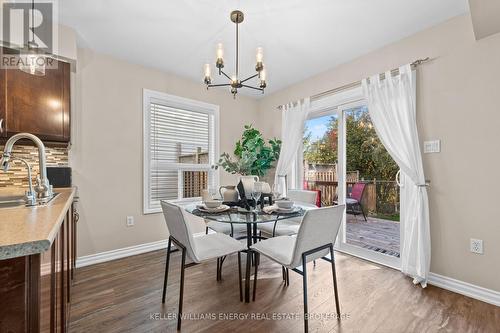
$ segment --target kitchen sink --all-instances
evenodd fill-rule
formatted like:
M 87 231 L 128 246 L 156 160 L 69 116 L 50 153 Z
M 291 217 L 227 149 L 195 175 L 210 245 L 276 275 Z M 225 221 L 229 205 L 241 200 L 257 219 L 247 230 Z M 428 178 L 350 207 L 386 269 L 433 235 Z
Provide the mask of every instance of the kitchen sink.
M 5 208 L 14 207 L 18 206 L 25 205 L 25 200 L 23 195 L 19 195 L 15 196 L 1 196 L 0 199 L 0 208 Z
M 5 208 L 9 208 L 21 206 L 26 206 L 26 201 L 24 195 L 10 195 L 8 196 L 0 196 L 0 209 Z M 56 197 L 59 193 L 54 193 L 52 197 L 48 200 L 40 201 L 37 202 L 37 206 L 43 205 L 46 204 Z

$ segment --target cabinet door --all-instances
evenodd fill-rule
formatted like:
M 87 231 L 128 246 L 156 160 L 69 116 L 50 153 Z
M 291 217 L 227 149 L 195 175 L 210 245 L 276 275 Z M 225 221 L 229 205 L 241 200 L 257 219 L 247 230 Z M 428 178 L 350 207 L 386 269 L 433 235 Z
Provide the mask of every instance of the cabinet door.
M 47 69 L 44 76 L 36 76 L 14 69 L 4 71 L 6 85 L 5 94 L 5 104 L 6 132 L 7 136 L 22 132 L 28 132 L 39 136 L 42 140 L 64 142 L 69 141 L 70 133 L 70 101 L 70 64 L 58 61 L 57 69 Z
M 5 74 L 6 70 L 2 68 L 0 68 L 0 138 L 2 138 L 7 137 L 6 124 L 6 101 L 5 97 L 6 87 L 6 76 Z

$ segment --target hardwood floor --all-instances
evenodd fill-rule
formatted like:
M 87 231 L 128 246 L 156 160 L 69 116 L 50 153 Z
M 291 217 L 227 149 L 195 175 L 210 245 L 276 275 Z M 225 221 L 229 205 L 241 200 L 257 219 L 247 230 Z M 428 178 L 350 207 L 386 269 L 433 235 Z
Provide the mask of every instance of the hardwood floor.
M 344 318 L 339 323 L 334 317 L 335 309 L 330 265 L 324 261 L 318 261 L 316 267 L 308 266 L 308 279 L 309 310 L 313 317 L 308 324 L 311 332 L 500 332 L 500 308 L 431 286 L 425 289 L 415 286 L 399 272 L 346 255 L 337 254 L 337 270 L 341 308 Z M 179 291 L 180 253 L 173 253 L 170 270 L 166 305 L 162 305 L 161 296 L 165 259 L 165 251 L 156 251 L 145 254 L 78 269 L 72 297 L 70 332 L 176 332 L 176 320 L 168 317 L 176 314 Z M 302 279 L 298 274 L 290 271 L 290 286 L 285 287 L 282 281 L 281 267 L 265 259 L 260 261 L 256 302 L 246 304 L 239 301 L 238 277 L 236 256 L 231 256 L 224 264 L 222 283 L 216 281 L 216 261 L 209 262 L 187 268 L 184 297 L 184 314 L 192 319 L 183 319 L 182 332 L 303 332 L 302 311 Z M 282 316 L 287 314 L 292 317 L 280 320 L 267 320 L 264 316 Z M 224 321 L 218 316 L 227 316 Z

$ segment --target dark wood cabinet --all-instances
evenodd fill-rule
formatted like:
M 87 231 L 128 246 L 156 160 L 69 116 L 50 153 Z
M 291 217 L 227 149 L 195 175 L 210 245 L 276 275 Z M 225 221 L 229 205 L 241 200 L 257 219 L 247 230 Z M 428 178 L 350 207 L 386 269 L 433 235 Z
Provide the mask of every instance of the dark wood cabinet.
M 26 132 L 36 135 L 45 141 L 58 142 L 70 142 L 70 64 L 62 61 L 56 61 L 58 68 L 47 68 L 44 76 L 34 76 L 16 69 L 0 69 L 0 120 L 1 124 L 0 137 L 7 138 L 17 133 Z
M 40 332 L 55 333 L 68 331 L 71 288 L 74 276 L 76 257 L 76 223 L 74 206 L 72 204 L 67 211 L 63 222 L 50 248 L 43 256 L 50 261 L 43 265 L 41 261 L 41 254 L 36 254 L 4 260 L 0 260 L 0 332 L 36 333 Z

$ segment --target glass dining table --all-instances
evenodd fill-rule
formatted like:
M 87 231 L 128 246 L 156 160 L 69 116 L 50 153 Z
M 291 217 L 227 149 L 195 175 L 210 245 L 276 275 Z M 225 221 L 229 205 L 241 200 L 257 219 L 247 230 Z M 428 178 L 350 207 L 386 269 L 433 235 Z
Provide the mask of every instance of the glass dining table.
M 185 210 L 192 214 L 203 218 L 206 220 L 230 224 L 232 232 L 234 224 L 246 225 L 246 235 L 242 238 L 246 238 L 247 244 L 247 250 L 245 282 L 245 294 L 244 298 L 246 303 L 250 303 L 250 283 L 251 267 L 253 259 L 252 258 L 253 252 L 250 247 L 259 240 L 267 237 L 261 237 L 258 233 L 257 225 L 261 223 L 274 223 L 274 229 L 280 221 L 304 215 L 306 210 L 313 209 L 317 206 L 307 204 L 295 203 L 295 209 L 291 212 L 273 212 L 267 213 L 262 210 L 248 210 L 238 207 L 232 207 L 225 211 L 216 213 L 211 213 L 198 209 L 201 202 L 185 205 Z M 231 234 L 234 235 L 233 231 Z

